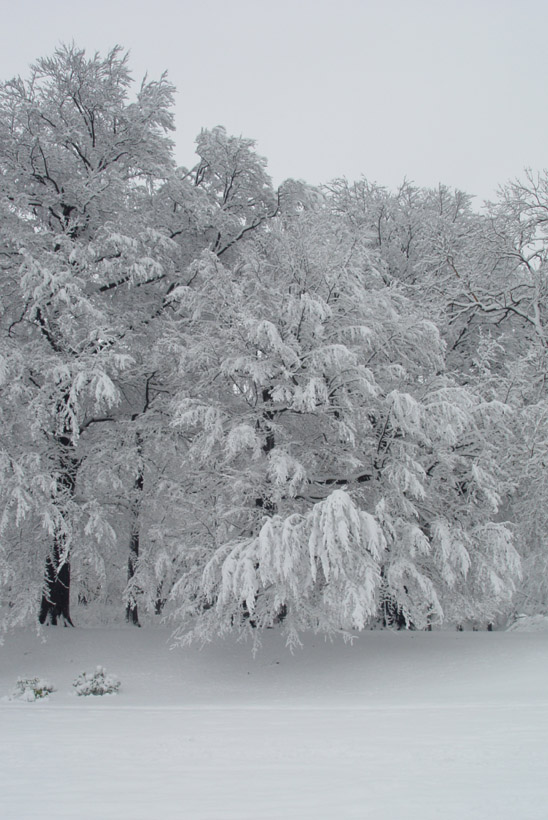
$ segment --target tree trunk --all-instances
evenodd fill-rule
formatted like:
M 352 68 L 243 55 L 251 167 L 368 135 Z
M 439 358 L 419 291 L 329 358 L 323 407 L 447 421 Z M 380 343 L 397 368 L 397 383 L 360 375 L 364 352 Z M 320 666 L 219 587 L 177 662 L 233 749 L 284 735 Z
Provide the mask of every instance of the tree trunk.
M 128 584 L 130 584 L 135 575 L 137 564 L 139 557 L 139 533 L 138 514 L 134 512 L 134 519 L 132 522 L 132 530 L 130 539 L 129 552 L 127 571 Z M 138 605 L 131 589 L 126 608 L 126 621 L 138 627 L 140 626 L 138 615 Z
M 136 433 L 136 442 L 138 466 L 138 472 L 134 484 L 134 496 L 131 511 L 132 516 L 127 573 L 128 586 L 130 586 L 128 600 L 126 608 L 126 618 L 127 622 L 139 627 L 138 607 L 133 590 L 131 588 L 131 583 L 135 575 L 139 558 L 140 536 L 140 532 L 139 515 L 144 484 L 144 478 L 142 456 L 142 437 L 140 433 Z
M 261 448 L 264 455 L 268 457 L 269 453 L 275 448 L 275 436 L 272 425 L 275 415 L 272 409 L 268 408 L 272 400 L 270 389 L 264 388 L 262 392 L 262 397 L 263 403 L 268 406 L 263 412 L 261 421 L 257 423 L 257 428 L 265 434 L 264 441 Z M 263 510 L 265 515 L 271 517 L 277 513 L 277 506 L 265 489 L 265 491 L 262 496 L 255 499 L 255 506 Z
M 276 446 L 275 434 L 272 428 L 272 423 L 275 417 L 275 412 L 271 409 L 265 409 L 262 416 L 262 420 L 258 427 L 265 432 L 265 438 L 262 447 L 263 454 L 267 457 Z M 273 517 L 277 512 L 278 507 L 265 487 L 263 494 L 255 499 L 255 504 L 256 508 L 261 509 L 264 515 L 268 517 Z M 274 617 L 273 623 L 278 624 L 282 622 L 287 615 L 287 607 L 283 603 Z M 270 389 L 265 388 L 262 392 L 262 398 L 265 405 L 271 404 L 272 398 Z M 255 629 L 256 623 L 250 617 L 245 601 L 243 605 L 244 618 L 249 620 L 250 625 Z
M 52 550 L 46 559 L 44 586 L 39 615 L 39 623 L 55 625 L 62 622 L 64 626 L 74 626 L 70 614 L 70 552 L 67 546 L 67 536 L 63 533 L 55 533 Z M 59 477 L 57 483 L 60 507 L 74 498 L 76 475 L 79 462 L 75 455 L 72 440 L 68 434 L 63 433 L 54 437 L 59 452 Z
M 63 561 L 64 548 L 62 538 L 56 536 L 52 553 L 46 560 L 45 581 L 39 616 L 39 623 L 57 625 L 61 623 L 65 626 L 74 626 L 70 614 L 70 563 L 67 556 Z

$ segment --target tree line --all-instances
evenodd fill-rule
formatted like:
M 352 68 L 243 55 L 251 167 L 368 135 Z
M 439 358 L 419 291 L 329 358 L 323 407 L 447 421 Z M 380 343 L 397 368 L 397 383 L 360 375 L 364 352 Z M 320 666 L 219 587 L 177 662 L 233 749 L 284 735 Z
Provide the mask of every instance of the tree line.
M 318 188 L 290 179 L 275 190 L 252 140 L 229 136 L 221 126 L 199 133 L 194 168 L 177 167 L 173 157 L 173 88 L 165 75 L 134 89 L 126 55 L 117 47 L 105 56 L 65 46 L 31 67 L 30 75 L 0 84 L 0 242 L 1 312 L 0 382 L 0 618 L 4 627 L 31 622 L 73 624 L 71 606 L 131 621 L 168 616 L 179 639 L 279 625 L 291 643 L 305 629 L 344 633 L 378 624 L 420 628 L 468 622 L 485 626 L 516 611 L 546 612 L 548 407 L 547 400 L 547 275 L 548 175 L 531 173 L 501 188 L 498 199 L 476 212 L 467 194 L 441 186 L 427 190 L 405 181 L 395 193 L 365 180 L 336 180 Z

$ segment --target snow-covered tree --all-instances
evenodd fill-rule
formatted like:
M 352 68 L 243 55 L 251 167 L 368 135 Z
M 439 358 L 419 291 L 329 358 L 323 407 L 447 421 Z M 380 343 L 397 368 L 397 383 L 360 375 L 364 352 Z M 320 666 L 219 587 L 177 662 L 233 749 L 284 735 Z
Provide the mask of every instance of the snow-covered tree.
M 113 532 L 95 495 L 79 496 L 79 481 L 87 459 L 86 439 L 92 426 L 109 423 L 112 408 L 122 399 L 122 380 L 144 382 L 144 376 L 134 373 L 143 349 L 143 304 L 147 309 L 157 282 L 164 278 L 169 260 L 169 237 L 151 224 L 148 215 L 155 188 L 172 170 L 171 143 L 164 132 L 172 128 L 172 87 L 164 76 L 158 82 L 144 81 L 132 103 L 127 58 L 116 48 L 104 58 L 97 54 L 90 58 L 74 46 L 59 48 L 51 58 L 38 60 L 27 81 L 17 78 L 0 85 L 0 252 L 3 300 L 2 563 L 7 615 L 18 618 L 41 601 L 40 621 L 70 623 L 70 559 L 85 553 L 89 542 L 112 540 Z
M 72 45 L 35 64 L 27 81 L 18 78 L 0 85 L 0 415 L 0 604 L 5 624 L 40 616 L 41 622 L 71 622 L 70 595 L 106 605 L 111 597 L 135 624 L 141 611 L 172 613 L 180 637 L 281 624 L 292 642 L 303 628 L 346 632 L 376 623 L 418 626 L 475 619 L 486 623 L 509 606 L 519 572 L 518 545 L 526 570 L 519 600 L 548 600 L 534 580 L 546 562 L 543 471 L 546 458 L 546 178 L 541 175 L 507 187 L 488 212 L 475 214 L 466 195 L 441 186 L 433 191 L 404 183 L 395 194 L 362 180 L 352 185 L 340 180 L 317 190 L 289 180 L 276 192 L 251 139 L 230 137 L 221 126 L 199 133 L 195 167 L 176 169 L 171 157 L 172 89 L 166 78 L 143 82 L 134 97 L 126 58 L 119 49 L 91 57 Z
M 417 626 L 470 616 L 490 618 L 509 599 L 519 564 L 508 529 L 492 521 L 499 502 L 499 479 L 491 443 L 505 411 L 503 404 L 488 401 L 453 380 L 444 367 L 445 346 L 435 325 L 424 319 L 396 284 L 387 285 L 382 263 L 362 232 L 354 231 L 347 220 L 323 205 L 276 219 L 262 235 L 247 243 L 236 265 L 224 267 L 216 256 L 207 253 L 195 264 L 191 283 L 172 292 L 180 315 L 167 349 L 179 362 L 181 389 L 174 406 L 174 422 L 188 441 L 185 471 L 189 481 L 187 506 L 194 525 L 181 535 L 180 552 L 191 557 L 176 590 L 182 631 L 197 618 L 194 634 L 206 635 L 244 623 L 265 626 L 282 620 L 291 640 L 304 627 L 331 630 L 361 628 L 375 619 L 400 620 Z
M 499 197 L 489 208 L 490 239 L 493 252 L 512 272 L 511 285 L 493 294 L 489 308 L 499 319 L 501 331 L 498 338 L 498 374 L 508 401 L 514 409 L 514 419 L 512 445 L 502 452 L 501 460 L 511 481 L 513 490 L 507 501 L 508 512 L 514 522 L 516 541 L 523 560 L 523 580 L 518 589 L 515 602 L 517 608 L 530 614 L 548 611 L 548 589 L 546 570 L 548 566 L 546 468 L 548 461 L 548 394 L 546 389 L 548 373 L 548 233 L 547 229 L 548 197 L 548 176 L 546 172 L 535 174 L 529 170 L 523 179 L 508 184 L 501 189 Z
M 210 130 L 202 129 L 196 141 L 197 164 L 190 169 L 183 167 L 177 169 L 161 192 L 162 210 L 162 225 L 169 227 L 171 236 L 179 244 L 179 258 L 183 268 L 192 263 L 205 247 L 219 257 L 232 257 L 237 246 L 276 214 L 279 206 L 279 194 L 274 192 L 271 180 L 266 171 L 266 160 L 255 152 L 254 140 L 229 135 L 221 125 Z
M 361 179 L 351 184 L 344 180 L 338 180 L 325 187 L 334 208 L 348 219 L 356 230 L 368 233 L 384 263 L 388 281 L 397 282 L 406 294 L 429 319 L 436 323 L 447 345 L 448 362 L 451 369 L 463 368 L 467 375 L 483 329 L 500 319 L 500 315 L 492 316 L 485 308 L 491 305 L 493 292 L 504 287 L 502 260 L 491 253 L 491 244 L 487 236 L 488 219 L 472 210 L 470 196 L 442 185 L 435 189 L 422 189 L 406 181 L 394 193 Z

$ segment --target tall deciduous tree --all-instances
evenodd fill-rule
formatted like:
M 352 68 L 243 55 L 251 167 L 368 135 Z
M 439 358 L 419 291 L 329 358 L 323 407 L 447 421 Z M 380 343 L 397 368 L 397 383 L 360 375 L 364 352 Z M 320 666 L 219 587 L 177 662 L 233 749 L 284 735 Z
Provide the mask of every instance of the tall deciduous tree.
M 546 570 L 548 564 L 546 504 L 547 500 L 546 469 L 548 462 L 548 396 L 547 389 L 548 367 L 548 176 L 546 172 L 535 174 L 529 170 L 523 179 L 504 185 L 497 200 L 489 208 L 489 239 L 493 255 L 511 272 L 510 284 L 494 292 L 488 308 L 492 315 L 499 317 L 498 354 L 498 375 L 509 401 L 514 409 L 514 433 L 511 445 L 500 454 L 514 489 L 508 499 L 508 512 L 514 522 L 517 542 L 523 558 L 523 579 L 516 596 L 516 607 L 530 614 L 548 611 L 548 588 Z
M 127 59 L 117 47 L 104 58 L 97 54 L 90 58 L 75 47 L 60 47 L 52 57 L 36 62 L 27 81 L 17 78 L 0 86 L 0 196 L 1 202 L 0 251 L 3 291 L 6 301 L 3 317 L 3 336 L 8 380 L 4 380 L 4 416 L 2 465 L 4 554 L 9 556 L 7 600 L 26 595 L 34 601 L 37 587 L 42 586 L 40 621 L 71 623 L 69 600 L 71 558 L 92 538 L 102 540 L 113 533 L 93 497 L 79 498 L 79 473 L 86 461 L 86 434 L 94 424 L 108 421 L 110 409 L 121 400 L 121 374 L 141 357 L 134 344 L 142 341 L 143 322 L 139 314 L 143 301 L 132 294 L 139 289 L 146 295 L 166 274 L 168 233 L 155 230 L 149 219 L 150 201 L 157 186 L 172 170 L 171 143 L 164 133 L 172 128 L 172 87 L 164 76 L 157 82 L 144 81 L 131 102 Z M 41 578 L 27 569 L 27 564 L 46 566 Z M 23 550 L 17 525 L 28 521 Z M 129 299 L 120 300 L 121 290 L 133 292 Z
M 398 286 L 386 284 L 382 263 L 362 232 L 355 232 L 347 220 L 322 205 L 277 219 L 264 234 L 247 244 L 235 266 L 226 268 L 210 253 L 195 265 L 192 285 L 172 292 L 180 314 L 169 350 L 179 361 L 182 388 L 174 407 L 174 422 L 188 439 L 187 469 L 195 475 L 187 506 L 195 508 L 192 529 L 181 533 L 181 552 L 193 556 L 175 590 L 181 604 L 177 615 L 201 635 L 247 623 L 266 627 L 282 619 L 291 641 L 301 629 L 348 630 L 382 618 L 419 626 L 464 616 L 490 618 L 501 604 L 508 603 L 519 564 L 508 529 L 492 520 L 499 502 L 493 442 L 504 408 L 457 383 L 444 368 L 445 347 L 435 324 L 424 319 Z

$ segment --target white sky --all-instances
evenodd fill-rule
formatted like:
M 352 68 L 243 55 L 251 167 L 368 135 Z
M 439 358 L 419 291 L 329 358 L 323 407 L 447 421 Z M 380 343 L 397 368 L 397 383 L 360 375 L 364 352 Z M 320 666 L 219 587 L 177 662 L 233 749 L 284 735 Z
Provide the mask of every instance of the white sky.
M 548 0 L 235 0 L 0 0 L 0 80 L 27 73 L 30 62 L 51 53 L 59 42 L 70 42 L 103 54 L 117 42 L 131 51 L 131 68 L 137 80 L 147 71 L 152 79 L 165 70 L 177 88 L 176 153 L 179 164 L 194 164 L 193 141 L 200 128 L 223 124 L 231 134 L 254 138 L 276 184 L 291 176 L 315 184 L 343 175 L 353 180 L 361 175 L 392 188 L 406 177 L 420 185 L 451 184 L 483 199 L 493 196 L 498 185 L 521 174 L 525 166 L 538 170 L 548 165 Z

